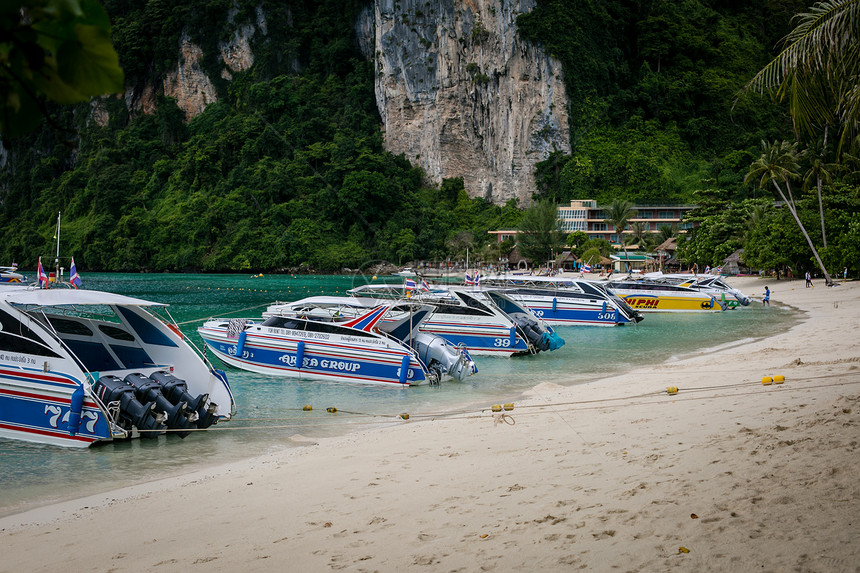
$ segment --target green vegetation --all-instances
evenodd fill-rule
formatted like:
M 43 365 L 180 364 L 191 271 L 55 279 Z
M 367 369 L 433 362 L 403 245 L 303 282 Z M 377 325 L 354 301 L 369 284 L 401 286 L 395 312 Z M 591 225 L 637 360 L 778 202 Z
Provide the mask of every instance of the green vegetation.
M 395 263 L 462 256 L 467 250 L 490 263 L 506 253 L 486 238 L 489 229 L 528 227 L 528 218 L 514 201 L 502 206 L 467 197 L 460 178 L 433 185 L 404 157 L 384 152 L 373 88 L 374 62 L 365 60 L 356 48 L 355 21 L 368 0 L 187 0 L 103 0 L 125 80 L 126 101 L 111 96 L 70 106 L 44 105 L 51 127 L 18 138 L 0 160 L 0 260 L 28 266 L 52 251 L 56 212 L 63 212 L 63 251 L 74 255 L 81 270 L 220 271 L 299 269 L 331 271 L 384 259 Z M 780 86 L 753 80 L 775 55 L 773 48 L 790 30 L 791 16 L 806 9 L 803 0 L 749 1 L 538 0 L 535 10 L 518 18 L 519 33 L 562 61 L 570 105 L 571 153 L 554 152 L 536 170 L 537 204 L 592 198 L 607 206 L 617 199 L 638 203 L 691 202 L 701 206 L 693 215 L 701 225 L 678 248 L 689 263 L 712 264 L 743 246 L 747 263 L 767 267 L 860 269 L 856 246 L 860 233 L 860 163 L 856 159 L 856 81 L 841 81 L 832 100 L 786 98 L 809 104 L 797 109 L 755 92 Z M 214 85 L 219 100 L 190 122 L 170 97 L 150 98 L 151 91 L 178 62 L 180 40 L 185 36 L 203 49 L 202 67 Z M 743 180 L 763 153 L 758 143 L 792 140 L 794 122 L 804 126 L 791 177 L 790 209 L 776 208 L 770 190 L 785 189 L 781 176 L 765 179 L 764 190 Z M 250 43 L 255 65 L 224 79 L 218 46 L 246 23 L 256 27 Z M 809 78 L 827 93 L 822 78 L 856 71 L 856 42 L 848 42 L 854 58 L 812 57 L 829 68 L 791 77 Z M 1 10 L 0 39 L 22 21 L 16 10 Z M 467 64 L 468 81 L 487 85 L 490 73 L 474 62 Z M 476 19 L 469 39 L 490 46 L 488 29 Z M 577 238 L 573 244 L 580 255 L 591 248 L 608 255 L 607 246 Z M 829 0 L 835 8 L 849 7 L 856 19 L 858 0 Z M 84 6 L 89 19 L 95 0 L 73 0 L 55 4 Z M 101 93 L 115 89 L 99 80 L 97 93 Z M 0 74 L 0 89 L 12 85 Z M 15 131 L 1 126 L 5 139 Z M 781 82 L 788 76 L 763 75 Z M 433 18 L 426 12 L 409 17 Z M 258 20 L 265 13 L 265 31 Z
M 76 125 L 81 137 L 76 157 L 44 131 L 17 141 L 9 158 L 16 168 L 4 170 L 1 181 L 5 189 L 0 216 L 0 260 L 28 262 L 53 251 L 53 220 L 63 211 L 63 252 L 73 253 L 80 268 L 91 270 L 184 270 L 227 271 L 302 268 L 326 271 L 357 267 L 380 258 L 397 263 L 418 259 L 444 259 L 449 253 L 447 240 L 463 230 L 485 244 L 488 230 L 516 226 L 521 214 L 514 202 L 502 207 L 466 196 L 461 179 L 448 180 L 438 187 L 425 184 L 423 173 L 404 158 L 384 152 L 374 100 L 372 63 L 361 59 L 351 39 L 360 2 L 294 2 L 288 9 L 297 28 L 288 28 L 284 5 L 263 2 L 268 18 L 268 38 L 254 37 L 255 66 L 247 72 L 234 74 L 234 81 L 217 84 L 220 100 L 187 124 L 175 101 L 160 97 L 154 114 L 128 114 L 121 100 L 102 99 L 111 119 L 105 127 L 86 119 L 89 108 L 55 108 L 55 122 Z M 141 5 L 109 0 L 105 4 L 114 17 L 117 48 L 131 85 L 141 86 L 175 63 L 182 29 L 186 29 L 214 55 L 233 2 L 171 2 L 152 0 Z M 297 74 L 280 62 L 295 62 L 303 73 Z M 254 15 L 250 3 L 235 18 Z

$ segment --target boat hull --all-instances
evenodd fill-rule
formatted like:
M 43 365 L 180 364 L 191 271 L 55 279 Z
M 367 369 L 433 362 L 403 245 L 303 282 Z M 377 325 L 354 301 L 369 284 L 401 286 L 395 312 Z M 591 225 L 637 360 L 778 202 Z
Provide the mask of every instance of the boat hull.
M 71 447 L 86 447 L 100 441 L 110 441 L 112 437 L 107 417 L 98 404 L 88 397 L 83 402 L 80 425 L 75 435 L 71 435 L 69 429 L 72 395 L 80 383 L 70 376 L 55 372 L 45 374 L 39 370 L 2 367 L 0 371 L 0 437 Z
M 621 290 L 614 291 L 629 305 L 636 310 L 642 312 L 698 312 L 722 310 L 717 300 L 707 295 L 679 295 L 651 294 L 640 292 L 625 292 Z
M 223 362 L 236 368 L 262 374 L 294 378 L 396 386 L 406 386 L 423 384 L 429 382 L 424 369 L 418 360 L 403 348 L 385 344 L 385 340 L 376 338 L 364 340 L 357 336 L 351 340 L 341 339 L 320 340 L 314 337 L 320 333 L 297 331 L 271 332 L 279 329 L 262 328 L 258 331 L 248 331 L 241 347 L 238 339 L 227 335 L 226 329 L 205 325 L 198 330 L 206 344 Z M 403 371 L 404 362 L 407 370 Z

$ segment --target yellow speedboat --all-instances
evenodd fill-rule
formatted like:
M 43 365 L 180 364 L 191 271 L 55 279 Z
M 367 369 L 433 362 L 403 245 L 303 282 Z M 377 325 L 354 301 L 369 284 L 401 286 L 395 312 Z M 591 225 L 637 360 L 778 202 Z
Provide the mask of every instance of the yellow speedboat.
M 724 306 L 720 300 L 708 294 L 689 287 L 641 278 L 626 278 L 608 281 L 605 285 L 609 290 L 625 300 L 627 304 L 637 311 L 650 312 L 695 312 L 719 310 L 724 310 Z

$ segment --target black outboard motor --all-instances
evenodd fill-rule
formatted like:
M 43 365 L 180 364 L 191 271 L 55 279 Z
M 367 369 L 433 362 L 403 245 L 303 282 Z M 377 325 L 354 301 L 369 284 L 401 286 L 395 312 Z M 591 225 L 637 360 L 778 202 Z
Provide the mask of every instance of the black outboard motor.
M 527 318 L 521 317 L 516 321 L 525 336 L 532 345 L 539 350 L 544 351 L 549 349 L 547 342 L 543 338 L 537 322 Z
M 133 373 L 126 376 L 124 380 L 134 388 L 135 394 L 139 400 L 152 402 L 156 405 L 155 409 L 165 414 L 167 427 L 171 429 L 183 429 L 194 428 L 193 420 L 197 417 L 196 412 L 187 410 L 185 401 L 174 405 L 163 395 L 160 384 L 140 373 Z M 191 433 L 187 432 L 177 432 L 178 437 L 183 438 Z
M 164 416 L 155 411 L 156 402 L 150 402 L 144 405 L 136 398 L 134 388 L 119 378 L 107 375 L 99 378 L 93 386 L 95 393 L 104 404 L 118 401 L 120 405 L 120 421 L 126 422 L 126 429 L 130 430 L 132 426 L 138 427 L 142 437 L 155 438 L 167 428 L 164 424 Z
M 206 428 L 218 422 L 218 418 L 215 412 L 217 405 L 211 403 L 207 406 L 208 398 L 208 394 L 204 393 L 194 398 L 189 394 L 186 382 L 165 371 L 159 371 L 150 375 L 150 378 L 158 383 L 161 387 L 162 393 L 170 402 L 176 404 L 182 402 L 188 404 L 188 409 L 194 411 L 198 414 L 197 425 L 198 428 Z

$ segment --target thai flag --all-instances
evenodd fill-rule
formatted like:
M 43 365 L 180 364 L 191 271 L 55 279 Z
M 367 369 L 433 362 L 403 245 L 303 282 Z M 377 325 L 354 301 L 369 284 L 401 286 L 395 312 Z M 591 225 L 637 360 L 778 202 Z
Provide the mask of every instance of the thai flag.
M 410 278 L 406 278 L 404 286 L 405 290 L 410 291 L 414 290 L 416 288 L 416 284 L 415 281 Z
M 422 279 L 421 284 L 421 289 L 430 293 L 431 289 L 426 280 Z
M 465 284 L 468 285 L 474 285 L 475 283 L 468 271 L 466 271 L 465 276 Z
M 42 266 L 41 257 L 39 257 L 38 262 L 37 275 L 37 279 L 39 283 L 42 288 L 47 288 L 48 284 L 48 278 Z
M 77 271 L 75 263 L 73 257 L 71 260 L 70 279 L 70 283 L 77 288 L 81 285 L 81 279 Z
M 591 266 L 587 264 L 583 264 L 581 268 L 583 273 L 590 273 L 592 270 Z
M 474 283 L 475 286 L 480 286 L 480 275 L 477 271 L 476 273 Z

